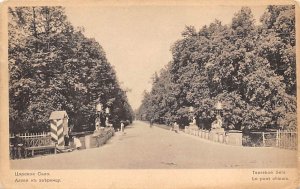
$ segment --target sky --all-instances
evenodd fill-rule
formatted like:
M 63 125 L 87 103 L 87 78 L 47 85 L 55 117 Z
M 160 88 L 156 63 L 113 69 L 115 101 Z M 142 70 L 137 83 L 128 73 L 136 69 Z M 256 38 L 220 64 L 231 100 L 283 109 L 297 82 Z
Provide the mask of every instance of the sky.
M 104 49 L 107 59 L 117 72 L 117 77 L 120 82 L 123 89 L 131 89 L 127 94 L 130 103 L 133 109 L 137 109 L 141 103 L 144 90 L 151 91 L 151 78 L 155 72 L 158 72 L 168 64 L 172 59 L 170 48 L 172 44 L 181 38 L 181 34 L 186 26 L 193 25 L 198 31 L 203 25 L 208 25 L 216 19 L 220 20 L 224 24 L 230 24 L 234 14 L 240 10 L 241 6 L 157 6 L 150 5 L 146 6 L 78 6 L 66 7 L 66 13 L 70 22 L 76 27 L 85 27 L 85 36 L 95 38 Z M 267 6 L 250 6 L 257 23 Z

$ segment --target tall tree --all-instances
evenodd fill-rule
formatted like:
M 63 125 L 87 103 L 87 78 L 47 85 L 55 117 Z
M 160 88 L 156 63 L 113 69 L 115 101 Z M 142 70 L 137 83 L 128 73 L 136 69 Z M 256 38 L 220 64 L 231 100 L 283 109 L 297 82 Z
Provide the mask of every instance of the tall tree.
M 68 20 L 63 7 L 9 7 L 9 43 L 10 95 L 10 128 L 12 132 L 31 131 L 35 132 L 49 130 L 48 118 L 52 110 L 66 110 L 70 118 L 70 123 L 80 129 L 83 125 L 87 125 L 91 130 L 94 126 L 94 122 L 93 117 L 95 110 L 96 101 L 100 98 L 102 103 L 107 107 L 114 109 L 119 109 L 119 111 L 112 111 L 112 118 L 121 111 L 126 112 L 121 119 L 133 120 L 133 113 L 125 93 L 120 87 L 114 70 L 107 60 L 103 49 L 95 39 L 90 39 L 85 37 L 82 30 L 75 30 Z
M 182 34 L 182 38 L 175 42 L 171 49 L 173 59 L 165 71 L 170 79 L 167 83 L 165 74 L 161 74 L 155 79 L 151 92 L 146 94 L 140 110 L 146 115 L 153 114 L 159 119 L 167 120 L 165 115 L 172 115 L 173 121 L 180 119 L 183 124 L 189 124 L 186 120 L 190 115 L 187 107 L 192 106 L 196 109 L 194 114 L 200 118 L 199 122 L 205 122 L 204 128 L 209 128 L 210 124 L 215 118 L 216 114 L 215 107 L 216 102 L 220 101 L 224 104 L 222 114 L 224 127 L 232 129 L 242 129 L 246 127 L 251 129 L 282 128 L 296 128 L 296 111 L 295 86 L 296 82 L 295 65 L 295 29 L 294 6 L 269 6 L 261 19 L 262 25 L 257 26 L 250 8 L 244 7 L 233 16 L 231 24 L 223 26 L 220 21 L 216 20 L 208 26 L 204 26 L 197 32 L 193 26 L 186 27 Z M 164 103 L 166 98 L 175 98 L 172 104 Z M 172 89 L 171 92 L 163 88 L 164 84 Z

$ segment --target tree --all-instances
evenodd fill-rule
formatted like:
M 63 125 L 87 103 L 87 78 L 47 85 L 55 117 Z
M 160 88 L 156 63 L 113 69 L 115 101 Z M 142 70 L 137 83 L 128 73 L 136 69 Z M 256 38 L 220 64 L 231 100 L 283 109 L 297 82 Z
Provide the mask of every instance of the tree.
M 295 8 L 293 5 L 281 6 L 277 6 L 269 5 L 266 11 L 261 18 L 262 25 L 261 32 L 259 47 L 260 56 L 267 58 L 271 65 L 271 68 L 276 71 L 275 73 L 284 77 L 284 82 L 286 86 L 286 91 L 288 94 L 295 95 L 296 93 L 296 61 L 295 57 L 296 53 L 295 40 Z
M 71 124 L 80 129 L 85 125 L 91 129 L 95 126 L 92 118 L 94 114 L 96 101 L 100 98 L 102 103 L 117 111 L 112 111 L 112 117 L 121 112 L 124 112 L 122 119 L 132 120 L 133 114 L 125 93 L 120 87 L 114 70 L 107 60 L 103 49 L 95 39 L 90 39 L 85 37 L 82 30 L 76 30 L 67 19 L 63 7 L 15 7 L 9 9 L 9 42 L 10 96 L 10 130 L 13 132 L 36 132 L 49 130 L 49 126 L 48 119 L 51 112 L 55 110 L 66 110 L 69 115 Z
M 224 107 L 222 112 L 224 127 L 230 129 L 241 129 L 245 128 L 256 129 L 281 128 L 296 128 L 296 109 L 295 84 L 296 80 L 295 67 L 295 40 L 294 29 L 295 23 L 293 6 L 269 6 L 261 19 L 262 25 L 256 26 L 250 8 L 244 7 L 233 16 L 231 25 L 223 25 L 220 21 L 216 20 L 208 26 L 204 26 L 197 32 L 193 26 L 187 26 L 182 33 L 182 39 L 177 40 L 171 47 L 172 61 L 160 75 L 155 77 L 151 91 L 145 95 L 140 110 L 145 115 L 156 116 L 157 121 L 161 119 L 166 122 L 168 116 L 175 120 L 181 120 L 181 124 L 187 125 L 190 114 L 188 110 L 189 105 L 195 108 L 194 114 L 205 124 L 203 128 L 209 129 L 211 122 L 215 119 L 216 113 L 214 106 L 220 100 Z M 171 103 L 166 103 L 168 99 L 172 99 Z

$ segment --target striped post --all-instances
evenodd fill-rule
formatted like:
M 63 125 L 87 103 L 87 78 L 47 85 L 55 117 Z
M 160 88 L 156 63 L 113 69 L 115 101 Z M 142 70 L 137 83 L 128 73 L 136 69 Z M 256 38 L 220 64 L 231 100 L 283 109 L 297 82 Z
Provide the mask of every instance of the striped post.
M 50 120 L 51 134 L 51 138 L 55 141 L 56 141 L 58 146 L 64 146 L 64 137 L 63 130 L 64 132 L 63 125 L 63 119 L 53 119 L 55 120 Z

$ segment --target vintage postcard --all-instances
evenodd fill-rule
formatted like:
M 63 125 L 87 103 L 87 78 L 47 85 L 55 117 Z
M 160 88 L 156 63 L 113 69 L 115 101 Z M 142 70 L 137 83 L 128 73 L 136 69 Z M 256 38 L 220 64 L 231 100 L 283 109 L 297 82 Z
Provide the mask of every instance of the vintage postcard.
M 0 146 L 0 188 L 8 189 L 21 188 L 117 188 L 170 188 L 174 189 L 197 188 L 299 188 L 298 167 L 298 141 L 297 98 L 299 82 L 299 70 L 296 65 L 299 60 L 299 1 L 175 1 L 140 1 L 130 0 L 125 1 L 6 1 L 1 3 L 1 65 L 0 89 L 1 93 Z

